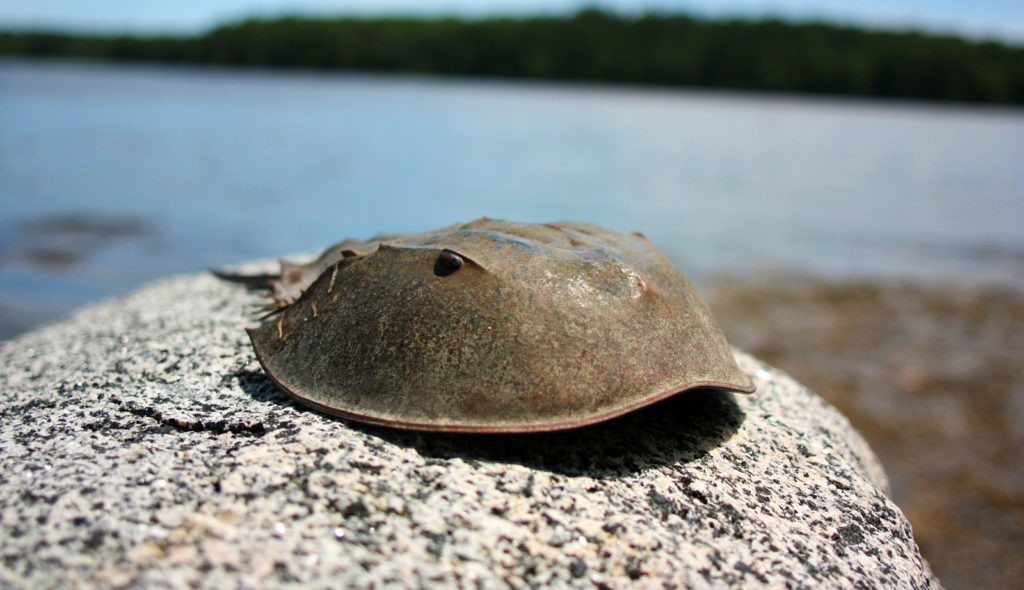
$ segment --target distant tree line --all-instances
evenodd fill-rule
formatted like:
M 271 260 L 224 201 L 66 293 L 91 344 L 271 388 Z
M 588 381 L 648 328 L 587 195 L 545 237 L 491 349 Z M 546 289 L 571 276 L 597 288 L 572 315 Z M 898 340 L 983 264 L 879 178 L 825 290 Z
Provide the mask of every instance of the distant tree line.
M 676 14 L 618 15 L 590 9 L 571 16 L 551 17 L 467 19 L 445 18 L 284 18 L 245 21 L 226 25 L 194 37 L 93 36 L 47 32 L 0 32 L 0 55 L 35 56 L 341 70 L 483 76 L 888 97 L 1015 104 L 1024 104 L 1024 47 L 920 33 L 869 30 L 818 23 L 799 24 L 773 20 L 704 20 Z

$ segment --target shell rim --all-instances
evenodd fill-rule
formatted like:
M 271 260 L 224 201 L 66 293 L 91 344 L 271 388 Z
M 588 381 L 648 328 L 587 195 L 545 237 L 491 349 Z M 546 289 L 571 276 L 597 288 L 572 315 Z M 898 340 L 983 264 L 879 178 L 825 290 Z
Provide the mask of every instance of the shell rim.
M 267 368 L 261 355 L 257 353 L 256 356 L 265 375 L 282 390 L 301 404 L 325 414 L 362 423 L 408 431 L 474 434 L 522 434 L 564 431 L 587 427 L 617 418 L 690 390 L 705 388 L 712 388 L 737 393 L 750 394 L 756 391 L 756 384 L 744 373 L 749 384 L 745 386 L 724 382 L 704 380 L 692 382 L 652 395 L 646 396 L 632 403 L 582 419 L 556 422 L 546 422 L 534 424 L 510 424 L 498 425 L 476 424 L 441 424 L 396 420 L 388 420 L 355 412 L 333 408 L 296 393 L 276 378 Z

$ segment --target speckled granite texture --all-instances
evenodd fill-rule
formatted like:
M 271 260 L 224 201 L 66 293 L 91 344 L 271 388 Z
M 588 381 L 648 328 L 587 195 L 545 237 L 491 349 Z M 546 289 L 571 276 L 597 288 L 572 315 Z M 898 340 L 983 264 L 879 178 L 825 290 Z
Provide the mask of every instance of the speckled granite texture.
M 67 320 L 1 345 L 0 410 L 0 587 L 342 587 L 628 587 L 938 587 L 901 512 L 887 497 L 885 475 L 868 447 L 842 416 L 790 378 L 739 352 L 738 359 L 760 388 L 754 396 L 697 391 L 602 426 L 561 434 L 494 437 L 414 434 L 352 424 L 295 406 L 262 375 L 243 330 L 256 296 L 203 275 L 164 280 L 123 298 L 86 309 Z

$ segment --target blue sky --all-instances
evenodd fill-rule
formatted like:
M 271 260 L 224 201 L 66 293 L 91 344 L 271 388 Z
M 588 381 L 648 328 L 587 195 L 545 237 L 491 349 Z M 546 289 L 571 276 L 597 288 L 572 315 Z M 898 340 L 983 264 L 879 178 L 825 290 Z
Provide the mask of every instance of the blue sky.
M 104 32 L 187 33 L 201 31 L 223 22 L 250 16 L 271 16 L 286 13 L 324 14 L 369 14 L 392 13 L 476 15 L 502 14 L 556 13 L 576 10 L 582 5 L 596 5 L 624 12 L 642 12 L 646 10 L 681 10 L 709 16 L 778 16 L 797 19 L 824 19 L 837 22 L 955 32 L 977 37 L 994 37 L 1024 44 L 1024 0 L 599 0 L 594 1 L 572 0 L 175 0 L 107 0 L 100 2 L 85 0 L 3 0 L 0 4 L 0 28 L 19 27 L 55 27 Z

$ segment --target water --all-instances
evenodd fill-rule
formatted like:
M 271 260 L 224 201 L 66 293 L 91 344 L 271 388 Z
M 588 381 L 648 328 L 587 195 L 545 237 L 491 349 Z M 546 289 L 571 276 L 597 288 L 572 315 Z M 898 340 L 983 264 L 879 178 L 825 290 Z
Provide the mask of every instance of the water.
M 1022 111 L 562 85 L 115 65 L 0 62 L 0 337 L 59 315 L 82 303 L 126 291 L 147 279 L 250 259 L 318 249 L 342 237 L 429 229 L 485 215 L 528 221 L 581 219 L 623 230 L 641 230 L 697 281 L 724 275 L 795 273 L 834 278 L 903 279 L 1024 285 L 1024 118 Z

